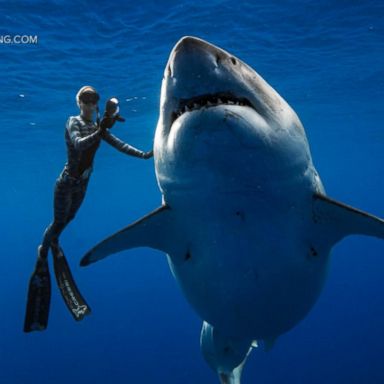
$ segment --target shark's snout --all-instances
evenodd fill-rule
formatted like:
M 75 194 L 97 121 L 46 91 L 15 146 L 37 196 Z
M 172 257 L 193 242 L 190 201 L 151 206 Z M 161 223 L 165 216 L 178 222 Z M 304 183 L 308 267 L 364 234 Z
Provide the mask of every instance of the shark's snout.
M 172 51 L 165 71 L 162 92 L 163 117 L 162 121 L 166 123 L 168 132 L 176 119 L 186 111 L 218 105 L 241 105 L 250 107 L 272 125 L 285 126 L 286 122 L 291 120 L 294 113 L 289 106 L 274 89 L 267 84 L 252 68 L 228 52 L 196 37 L 186 36 L 179 40 Z
M 168 102 L 168 114 L 169 127 L 173 124 L 175 120 L 186 112 L 216 107 L 225 105 L 230 106 L 253 106 L 246 94 L 243 84 L 237 79 L 238 75 L 235 66 L 241 62 L 225 51 L 198 38 L 187 36 L 179 40 L 172 51 L 165 72 L 164 93 Z
M 202 52 L 206 55 L 211 55 L 212 59 L 218 64 L 224 59 L 230 57 L 235 65 L 237 60 L 229 54 L 223 50 L 205 41 L 195 37 L 187 36 L 179 40 L 179 41 L 175 46 L 173 50 L 175 54 L 192 54 L 197 55 Z
M 209 50 L 213 47 L 212 45 L 198 38 L 191 36 L 184 36 L 177 42 L 173 50 L 176 52 L 184 49 L 185 50 L 191 50 L 202 47 Z
M 186 36 L 179 40 L 179 41 L 172 50 L 166 69 L 166 76 L 168 76 L 176 78 L 182 76 L 179 72 L 181 67 L 182 69 L 189 68 L 192 74 L 199 75 L 199 71 L 202 75 L 208 68 L 213 69 L 216 67 L 220 60 L 220 56 L 223 56 L 220 49 L 204 41 L 194 37 Z

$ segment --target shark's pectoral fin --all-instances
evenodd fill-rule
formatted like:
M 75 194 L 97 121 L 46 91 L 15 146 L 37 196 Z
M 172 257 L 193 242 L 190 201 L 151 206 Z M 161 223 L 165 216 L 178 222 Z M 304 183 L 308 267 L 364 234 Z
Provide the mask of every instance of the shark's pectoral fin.
M 380 238 L 384 238 L 384 220 L 377 217 L 327 197 L 316 193 L 313 198 L 313 219 L 315 223 L 323 226 L 325 232 L 335 243 L 344 237 L 353 234 L 361 234 Z
M 160 250 L 168 253 L 172 251 L 171 247 L 174 242 L 170 237 L 177 238 L 177 231 L 175 231 L 172 211 L 169 206 L 164 205 L 157 209 L 102 241 L 89 251 L 82 259 L 80 265 L 85 266 L 95 262 L 115 253 L 125 250 L 138 247 L 148 247 Z

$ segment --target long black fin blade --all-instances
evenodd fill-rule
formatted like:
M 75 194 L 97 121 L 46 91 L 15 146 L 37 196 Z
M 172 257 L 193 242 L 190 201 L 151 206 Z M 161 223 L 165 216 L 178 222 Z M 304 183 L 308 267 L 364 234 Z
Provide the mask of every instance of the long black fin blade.
M 53 253 L 54 269 L 57 283 L 64 301 L 75 320 L 78 321 L 82 320 L 85 316 L 91 313 L 91 309 L 81 294 L 74 280 L 65 256 L 61 248 L 57 246 L 52 246 L 51 248 Z
M 138 247 L 149 247 L 163 251 L 167 253 L 173 252 L 180 243 L 178 237 L 179 229 L 175 223 L 171 208 L 166 205 L 164 205 L 150 213 L 107 238 L 91 249 L 82 259 L 80 265 L 85 266 L 100 260 L 110 255 L 121 251 Z
M 353 234 L 359 234 L 376 237 L 384 239 L 384 220 L 365 212 L 342 203 L 320 194 L 314 194 L 313 211 L 313 219 L 316 224 L 324 225 L 325 231 L 329 232 L 336 242 L 346 236 Z
M 24 324 L 24 332 L 41 331 L 46 330 L 48 323 L 51 294 L 51 283 L 48 263 L 47 258 L 38 258 L 38 260 L 35 269 L 30 278 L 27 300 L 26 312 Z

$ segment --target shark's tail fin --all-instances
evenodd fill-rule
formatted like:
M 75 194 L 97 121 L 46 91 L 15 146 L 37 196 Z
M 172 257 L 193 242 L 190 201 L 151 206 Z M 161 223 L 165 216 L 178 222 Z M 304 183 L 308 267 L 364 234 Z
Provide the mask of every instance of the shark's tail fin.
M 384 239 L 384 220 L 370 214 L 347 205 L 320 194 L 315 194 L 313 200 L 313 219 L 315 223 L 321 225 L 326 235 L 332 239 L 334 244 L 346 236 L 354 234 L 359 234 L 376 237 Z

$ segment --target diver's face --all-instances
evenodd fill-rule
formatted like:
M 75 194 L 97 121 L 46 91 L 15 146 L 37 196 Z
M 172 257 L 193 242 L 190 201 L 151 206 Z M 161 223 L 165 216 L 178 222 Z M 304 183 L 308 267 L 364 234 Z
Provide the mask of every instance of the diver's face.
M 87 114 L 95 112 L 97 108 L 97 102 L 93 101 L 83 102 L 85 101 L 80 101 L 80 108 L 83 113 L 87 113 Z
M 91 92 L 83 92 L 79 97 L 79 104 L 82 114 L 91 115 L 95 112 L 97 108 L 97 104 L 99 100 L 99 96 L 97 93 Z

